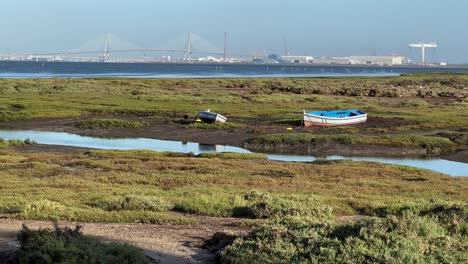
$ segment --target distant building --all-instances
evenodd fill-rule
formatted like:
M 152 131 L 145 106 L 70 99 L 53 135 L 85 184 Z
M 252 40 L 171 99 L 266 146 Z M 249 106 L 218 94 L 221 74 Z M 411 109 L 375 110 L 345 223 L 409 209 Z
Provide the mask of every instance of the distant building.
M 351 60 L 349 58 L 345 57 L 320 57 L 322 58 L 314 59 L 313 62 L 315 64 L 351 64 Z
M 312 62 L 314 58 L 311 56 L 281 56 L 281 60 L 284 62 L 289 63 L 310 63 Z
M 198 57 L 198 61 L 201 62 L 222 62 L 223 60 L 222 58 L 218 58 L 211 56 L 207 56 L 209 57 L 199 58 Z
M 404 63 L 405 61 L 405 57 L 403 56 L 351 56 L 349 57 L 351 64 L 358 64 L 377 65 L 400 65 Z
M 346 64 L 369 65 L 402 65 L 405 61 L 405 57 L 401 56 L 352 56 L 348 57 L 323 57 L 318 59 L 314 59 L 312 63 L 319 64 Z

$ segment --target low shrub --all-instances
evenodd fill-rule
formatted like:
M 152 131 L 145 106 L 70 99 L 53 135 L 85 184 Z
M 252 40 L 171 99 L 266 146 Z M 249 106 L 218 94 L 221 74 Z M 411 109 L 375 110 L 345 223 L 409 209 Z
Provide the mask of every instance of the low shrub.
M 466 237 L 466 226 L 450 233 L 447 227 L 430 217 L 407 214 L 398 217 L 390 216 L 382 219 L 378 218 L 366 219 L 348 224 L 335 225 L 326 223 L 316 224 L 310 224 L 292 223 L 284 225 L 273 223 L 257 228 L 244 238 L 239 238 L 219 253 L 220 258 L 222 263 L 464 263 L 468 257 L 468 247 L 465 241 Z
M 18 251 L 17 256 L 18 263 L 79 263 L 88 264 L 119 263 L 126 264 L 149 263 L 142 251 L 135 247 L 126 244 L 110 243 L 103 243 L 94 238 L 81 234 L 79 226 L 74 229 L 56 227 L 55 231 L 49 230 L 31 230 L 24 226 L 17 238 L 21 246 Z
M 0 149 L 3 148 L 15 147 L 19 147 L 21 146 L 33 144 L 34 142 L 29 139 L 24 140 L 5 140 L 0 138 Z
M 438 222 L 448 226 L 456 222 L 468 223 L 468 204 L 456 203 L 439 200 L 432 200 L 430 201 L 422 201 L 406 203 L 395 203 L 382 206 L 370 206 L 366 211 L 368 215 L 380 216 L 381 217 L 386 217 L 390 215 L 402 216 L 406 214 L 410 214 L 418 216 L 425 216 L 437 220 Z
M 301 200 L 287 199 L 269 195 L 271 194 L 256 191 L 252 191 L 244 195 L 244 199 L 247 201 L 248 207 L 248 216 L 258 219 L 271 219 L 275 221 L 283 222 L 294 221 L 298 219 L 316 221 L 326 219 L 331 219 L 332 215 L 332 211 L 330 208 L 323 206 L 317 201 L 309 198 L 306 202 L 304 198 Z

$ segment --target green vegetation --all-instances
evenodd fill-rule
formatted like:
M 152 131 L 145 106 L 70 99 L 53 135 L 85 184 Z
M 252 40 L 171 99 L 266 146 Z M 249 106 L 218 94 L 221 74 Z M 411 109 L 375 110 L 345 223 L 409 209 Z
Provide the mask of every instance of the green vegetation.
M 18 147 L 26 145 L 29 145 L 33 143 L 31 140 L 27 139 L 23 141 L 21 140 L 5 140 L 0 138 L 0 149 L 14 147 Z
M 189 215 L 174 214 L 174 211 L 209 216 L 233 216 L 268 220 L 279 214 L 299 217 L 317 215 L 335 216 L 361 214 L 381 216 L 382 208 L 395 203 L 424 202 L 434 198 L 456 202 L 468 200 L 466 188 L 468 177 L 449 177 L 434 172 L 407 167 L 361 162 L 340 161 L 320 162 L 310 164 L 275 162 L 265 160 L 263 155 L 251 160 L 250 154 L 204 154 L 198 157 L 188 154 L 160 153 L 145 151 L 92 151 L 84 153 L 27 153 L 5 149 L 0 151 L 0 213 L 9 218 L 22 219 L 62 220 L 92 222 L 133 222 L 167 224 L 193 224 L 198 221 Z
M 377 145 L 399 147 L 420 147 L 430 150 L 428 154 L 440 152 L 450 152 L 455 149 L 456 145 L 453 141 L 446 137 L 406 135 L 391 135 L 373 136 L 350 134 L 340 134 L 318 135 L 306 133 L 286 133 L 282 134 L 275 134 L 257 137 L 252 139 L 247 143 L 260 146 L 273 145 L 279 145 L 283 144 L 288 145 L 309 145 L 333 143 L 348 145 L 354 144 L 365 145 Z M 460 138 L 454 136 L 454 140 Z
M 149 211 L 162 212 L 170 210 L 174 208 L 174 204 L 165 201 L 159 197 L 144 196 L 144 197 L 136 195 L 124 195 L 126 196 L 117 197 L 110 199 L 98 200 L 90 204 L 92 206 L 107 211 Z
M 17 253 L 16 258 L 18 263 L 49 263 L 102 264 L 107 263 L 138 264 L 149 263 L 142 251 L 132 246 L 126 244 L 108 243 L 99 242 L 97 239 L 81 234 L 79 226 L 74 229 L 56 227 L 55 231 L 49 230 L 31 230 L 24 226 L 18 236 L 18 240 L 21 247 Z
M 13 121 L 23 120 L 27 120 L 31 118 L 30 114 L 26 112 L 5 111 L 1 111 L 0 109 L 0 124 L 3 123 Z
M 73 125 L 79 128 L 86 129 L 96 129 L 101 128 L 105 129 L 114 128 L 139 128 L 147 125 L 147 123 L 146 122 L 138 121 L 132 121 L 113 118 L 95 118 L 93 119 L 85 120 L 74 122 Z
M 318 218 L 303 218 L 286 221 L 283 219 L 257 228 L 245 238 L 239 238 L 223 249 L 218 251 L 222 263 L 464 263 L 468 258 L 468 245 L 466 241 L 468 234 L 468 215 L 467 204 L 450 204 L 433 202 L 428 210 L 420 210 L 417 204 L 401 211 L 396 215 L 388 215 L 381 218 L 367 218 L 354 222 L 338 224 Z
M 403 105 L 411 107 L 428 107 L 429 105 L 430 104 L 426 101 L 421 99 L 414 99 L 412 100 L 408 100 L 410 101 L 403 102 Z
M 150 224 L 195 224 L 196 220 L 171 214 L 161 213 L 158 211 L 163 210 L 161 206 L 151 204 L 149 205 L 145 202 L 149 199 L 145 196 L 141 197 L 137 196 L 134 202 L 119 202 L 119 197 L 111 197 L 113 198 L 104 197 L 97 201 L 92 197 L 84 204 L 74 205 L 73 201 L 59 202 L 45 198 L 38 198 L 38 200 L 33 202 L 29 202 L 25 199 L 21 199 L 3 204 L 0 204 L 0 211 L 13 212 L 20 212 L 11 215 L 12 218 L 28 220 L 26 219 L 50 220 L 54 221 L 62 220 L 92 222 L 134 222 Z M 72 199 L 69 193 L 63 196 Z M 92 195 L 98 195 L 97 192 Z
M 319 200 L 300 198 L 293 200 L 286 199 L 279 197 L 272 196 L 269 194 L 256 191 L 252 191 L 243 196 L 249 205 L 246 209 L 247 215 L 255 219 L 271 219 L 276 220 L 281 219 L 281 221 L 287 221 L 287 219 L 306 218 L 310 217 L 314 218 L 320 217 L 324 219 L 331 219 L 332 215 L 332 209 L 319 205 Z
M 447 138 L 451 140 L 453 142 L 461 149 L 468 149 L 468 133 L 464 132 L 441 132 L 434 135 L 434 136 Z
M 460 101 L 468 95 L 468 75 L 459 75 L 434 74 L 397 77 L 360 78 L 292 78 L 288 79 L 272 78 L 250 79 L 73 79 L 0 79 L 0 122 L 5 122 L 35 118 L 50 118 L 71 117 L 85 115 L 110 115 L 148 117 L 156 116 L 171 117 L 178 121 L 184 115 L 196 113 L 204 108 L 221 109 L 223 114 L 230 118 L 261 118 L 281 119 L 290 118 L 301 119 L 301 109 L 312 110 L 342 108 L 359 108 L 368 112 L 371 117 L 396 117 L 417 121 L 426 128 L 462 128 L 468 126 L 466 115 L 467 104 Z M 430 101 L 431 97 L 458 97 L 460 102 L 454 101 Z M 402 103 L 415 97 L 421 98 L 411 103 Z

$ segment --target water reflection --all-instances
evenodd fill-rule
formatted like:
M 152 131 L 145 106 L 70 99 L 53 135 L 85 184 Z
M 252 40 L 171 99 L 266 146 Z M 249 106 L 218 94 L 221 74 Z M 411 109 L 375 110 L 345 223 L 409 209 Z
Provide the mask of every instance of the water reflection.
M 198 149 L 200 153 L 211 152 L 228 152 L 225 150 L 225 146 L 221 145 L 203 144 L 199 143 L 199 147 Z
M 272 160 L 294 162 L 310 162 L 321 159 L 322 160 L 345 160 L 360 161 L 375 162 L 389 164 L 402 165 L 415 167 L 424 169 L 428 169 L 453 176 L 468 176 L 468 163 L 457 162 L 441 159 L 405 159 L 389 158 L 367 157 L 347 157 L 343 156 L 335 155 L 324 157 L 319 158 L 311 156 L 289 155 L 279 155 L 271 154 L 267 156 Z

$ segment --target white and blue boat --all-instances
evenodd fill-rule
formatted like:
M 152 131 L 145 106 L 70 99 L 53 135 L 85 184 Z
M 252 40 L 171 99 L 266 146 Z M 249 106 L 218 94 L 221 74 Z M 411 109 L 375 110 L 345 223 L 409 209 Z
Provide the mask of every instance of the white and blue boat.
M 363 123 L 367 121 L 367 115 L 365 112 L 358 110 L 346 110 L 326 111 L 322 111 L 306 112 L 304 109 L 304 124 L 306 127 L 317 126 L 342 126 Z

